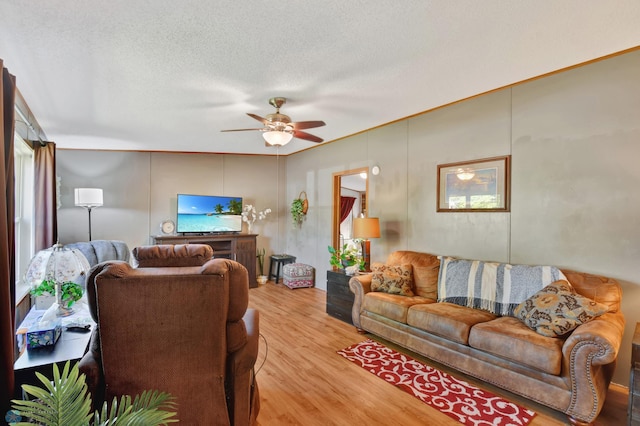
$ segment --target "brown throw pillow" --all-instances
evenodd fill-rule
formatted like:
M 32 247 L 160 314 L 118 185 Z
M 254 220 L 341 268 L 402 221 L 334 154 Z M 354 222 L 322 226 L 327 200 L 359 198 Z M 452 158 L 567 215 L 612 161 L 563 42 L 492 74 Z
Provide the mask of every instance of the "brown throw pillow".
M 542 335 L 550 337 L 559 337 L 565 335 L 581 325 L 607 312 L 609 307 L 576 293 L 572 286 L 566 280 L 560 280 L 550 284 L 517 306 L 514 312 L 514 316 L 520 319 L 530 328 Z
M 414 296 L 413 287 L 413 281 L 412 266 L 409 264 L 397 266 L 386 265 L 375 262 L 372 266 L 372 276 L 371 287 L 372 291 L 383 292 L 391 294 L 395 294 L 405 296 Z

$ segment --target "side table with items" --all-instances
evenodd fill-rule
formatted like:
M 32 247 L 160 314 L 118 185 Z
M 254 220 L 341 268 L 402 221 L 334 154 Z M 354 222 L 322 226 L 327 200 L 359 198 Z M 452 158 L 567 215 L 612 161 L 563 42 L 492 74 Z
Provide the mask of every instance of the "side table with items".
M 326 310 L 327 314 L 346 322 L 352 325 L 352 308 L 354 300 L 354 296 L 349 287 L 349 280 L 353 277 L 340 270 L 327 270 L 327 283 Z
M 80 360 L 86 351 L 95 325 L 87 309 L 86 304 L 82 304 L 73 314 L 65 317 L 59 317 L 61 333 L 54 344 L 38 347 L 29 347 L 28 336 L 28 331 L 36 326 L 47 310 L 36 310 L 34 306 L 17 329 L 16 337 L 21 354 L 14 364 L 14 371 L 16 383 L 16 398 L 23 398 L 21 384 L 42 385 L 34 373 L 39 372 L 49 378 L 53 377 L 53 363 L 60 364 L 61 369 L 66 361 L 76 362 Z

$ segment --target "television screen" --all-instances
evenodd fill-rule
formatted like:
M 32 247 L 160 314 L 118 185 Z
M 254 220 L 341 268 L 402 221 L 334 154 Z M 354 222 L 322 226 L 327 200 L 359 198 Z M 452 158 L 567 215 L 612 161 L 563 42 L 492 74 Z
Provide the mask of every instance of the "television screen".
M 177 196 L 177 227 L 176 231 L 179 233 L 206 233 L 229 232 L 241 232 L 242 228 L 242 198 L 238 197 L 179 194 Z

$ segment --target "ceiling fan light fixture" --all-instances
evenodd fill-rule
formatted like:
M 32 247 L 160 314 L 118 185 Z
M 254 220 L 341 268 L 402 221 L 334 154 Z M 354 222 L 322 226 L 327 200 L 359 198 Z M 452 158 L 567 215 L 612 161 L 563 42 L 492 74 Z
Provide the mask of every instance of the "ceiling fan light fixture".
M 262 134 L 264 139 L 268 144 L 278 146 L 283 146 L 290 142 L 293 137 L 293 133 L 285 131 L 271 130 L 270 131 L 266 131 Z

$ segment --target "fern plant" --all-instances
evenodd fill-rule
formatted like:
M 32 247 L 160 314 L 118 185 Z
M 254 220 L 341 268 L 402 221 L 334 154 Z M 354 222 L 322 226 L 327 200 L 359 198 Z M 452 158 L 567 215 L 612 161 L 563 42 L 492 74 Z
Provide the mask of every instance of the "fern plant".
M 23 390 L 28 394 L 36 398 L 35 400 L 12 400 L 14 409 L 18 412 L 13 414 L 17 421 L 8 424 L 20 426 L 32 426 L 33 423 L 23 422 L 21 417 L 25 417 L 38 424 L 50 426 L 84 425 L 91 426 L 144 425 L 161 425 L 177 422 L 174 399 L 170 394 L 156 391 L 145 391 L 133 399 L 127 395 L 114 399 L 110 408 L 105 400 L 100 411 L 91 412 L 91 398 L 88 392 L 85 375 L 80 373 L 77 364 L 71 368 L 68 360 L 61 374 L 57 365 L 53 365 L 53 381 L 48 379 L 40 373 L 36 373 L 37 377 L 44 384 L 43 388 L 30 385 L 22 385 Z
M 294 225 L 301 225 L 305 215 L 303 211 L 303 200 L 299 198 L 298 199 L 294 199 L 291 205 L 290 211 L 292 215 Z

